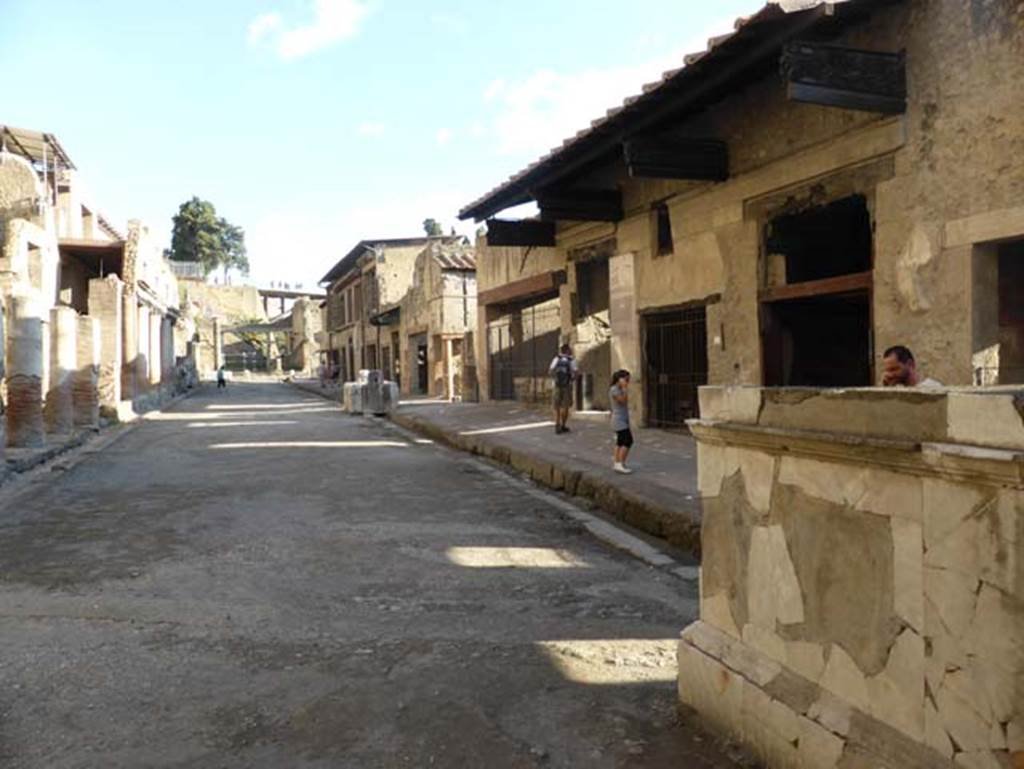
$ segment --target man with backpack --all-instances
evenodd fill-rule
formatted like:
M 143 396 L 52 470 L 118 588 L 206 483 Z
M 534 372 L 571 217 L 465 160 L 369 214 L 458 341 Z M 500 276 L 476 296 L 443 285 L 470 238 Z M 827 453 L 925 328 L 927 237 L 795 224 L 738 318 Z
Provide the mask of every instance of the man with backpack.
M 553 403 L 555 422 L 555 434 L 561 434 L 569 431 L 567 424 L 569 413 L 573 400 L 573 385 L 578 376 L 578 367 L 571 348 L 568 344 L 563 344 L 558 355 L 551 362 L 549 370 L 554 382 Z

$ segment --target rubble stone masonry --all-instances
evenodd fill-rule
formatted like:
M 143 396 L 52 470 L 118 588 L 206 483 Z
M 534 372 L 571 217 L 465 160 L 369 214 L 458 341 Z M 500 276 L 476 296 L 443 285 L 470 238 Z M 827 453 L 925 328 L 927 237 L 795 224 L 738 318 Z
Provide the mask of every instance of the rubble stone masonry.
M 704 505 L 701 619 L 684 631 L 679 647 L 679 694 L 682 701 L 755 750 L 772 769 L 869 766 L 890 769 L 1022 766 L 1024 745 L 1024 390 L 765 390 L 739 387 L 702 389 L 702 420 L 691 423 L 698 441 L 699 483 Z

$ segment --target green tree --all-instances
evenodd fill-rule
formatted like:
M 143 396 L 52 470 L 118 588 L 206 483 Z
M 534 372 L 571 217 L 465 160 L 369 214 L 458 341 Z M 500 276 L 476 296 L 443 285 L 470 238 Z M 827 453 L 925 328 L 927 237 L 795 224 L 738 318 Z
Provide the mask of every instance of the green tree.
M 226 275 L 229 270 L 236 269 L 248 275 L 249 267 L 243 229 L 218 216 L 212 203 L 194 196 L 180 206 L 178 213 L 172 219 L 173 225 L 171 246 L 166 255 L 170 260 L 196 262 L 201 263 L 205 276 L 220 267 Z
M 426 234 L 431 237 L 443 236 L 443 229 L 440 223 L 433 218 L 428 218 L 423 221 L 423 227 Z

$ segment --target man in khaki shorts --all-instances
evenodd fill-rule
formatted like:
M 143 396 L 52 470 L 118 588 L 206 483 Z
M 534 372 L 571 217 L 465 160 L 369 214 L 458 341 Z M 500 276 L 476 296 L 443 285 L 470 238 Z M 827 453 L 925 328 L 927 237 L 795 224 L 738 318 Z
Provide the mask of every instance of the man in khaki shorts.
M 551 362 L 549 370 L 554 382 L 553 397 L 553 407 L 555 423 L 555 434 L 561 434 L 569 431 L 567 424 L 569 412 L 573 402 L 573 386 L 578 376 L 578 367 L 571 348 L 568 344 L 563 344 L 559 353 Z

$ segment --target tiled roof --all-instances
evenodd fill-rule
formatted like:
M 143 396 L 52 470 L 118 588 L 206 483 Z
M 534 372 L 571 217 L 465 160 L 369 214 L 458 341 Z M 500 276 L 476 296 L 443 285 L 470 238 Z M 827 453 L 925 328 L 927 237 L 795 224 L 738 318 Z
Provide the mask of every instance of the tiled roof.
M 644 85 L 639 94 L 629 97 L 619 106 L 614 107 L 518 173 L 462 209 L 459 214 L 460 219 L 483 219 L 509 207 L 533 200 L 532 191 L 540 186 L 568 175 L 574 170 L 613 151 L 630 135 L 662 123 L 714 95 L 713 79 L 719 76 L 741 78 L 760 60 L 776 54 L 786 37 L 799 34 L 818 24 L 844 24 L 862 16 L 874 7 L 900 0 L 781 0 L 769 3 L 752 15 L 736 19 L 734 31 L 710 39 L 705 50 L 684 55 L 682 66 L 665 72 L 659 80 Z M 739 65 L 735 73 L 729 69 Z

